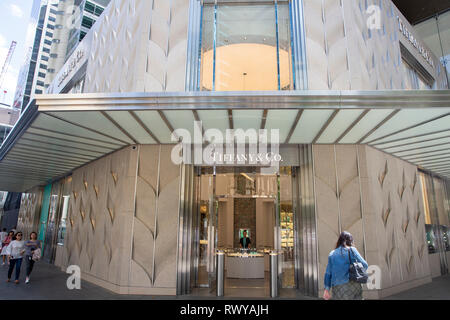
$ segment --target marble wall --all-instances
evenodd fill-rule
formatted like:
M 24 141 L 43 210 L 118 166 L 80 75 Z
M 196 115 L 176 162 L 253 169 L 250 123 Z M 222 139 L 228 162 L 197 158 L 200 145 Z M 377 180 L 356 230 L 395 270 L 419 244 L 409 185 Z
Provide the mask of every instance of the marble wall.
M 318 243 L 319 249 L 319 286 L 323 290 L 323 280 L 329 252 L 334 248 L 340 231 L 346 230 L 353 234 L 357 249 L 370 265 L 377 265 L 381 270 L 381 289 L 366 291 L 366 297 L 379 298 L 403 290 L 409 286 L 415 286 L 431 280 L 431 274 L 426 243 L 424 212 L 421 187 L 418 178 L 417 167 L 367 146 L 357 145 L 338 146 L 332 145 L 314 145 L 315 171 L 315 183 Z

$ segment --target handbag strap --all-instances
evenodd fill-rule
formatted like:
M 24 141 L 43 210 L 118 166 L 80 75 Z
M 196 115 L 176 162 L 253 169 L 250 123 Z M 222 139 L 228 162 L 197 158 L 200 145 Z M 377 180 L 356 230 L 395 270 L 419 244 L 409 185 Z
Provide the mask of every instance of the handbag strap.
M 352 264 L 351 256 L 350 253 L 351 249 L 350 247 L 348 252 L 349 258 L 349 263 Z

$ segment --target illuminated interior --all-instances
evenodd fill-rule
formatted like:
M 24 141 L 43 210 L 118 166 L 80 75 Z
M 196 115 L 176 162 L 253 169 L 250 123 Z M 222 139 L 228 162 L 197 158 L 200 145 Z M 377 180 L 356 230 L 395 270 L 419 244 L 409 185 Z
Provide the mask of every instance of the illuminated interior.
M 288 2 L 279 1 L 254 4 L 242 3 L 207 5 L 203 6 L 201 65 L 201 90 L 208 91 L 249 91 L 292 90 L 292 62 L 290 28 L 289 9 Z

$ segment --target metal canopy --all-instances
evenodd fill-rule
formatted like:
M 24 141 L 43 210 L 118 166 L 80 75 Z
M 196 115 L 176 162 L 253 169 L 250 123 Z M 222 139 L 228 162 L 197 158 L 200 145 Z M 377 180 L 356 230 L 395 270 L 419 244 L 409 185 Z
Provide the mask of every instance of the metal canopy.
M 193 133 L 194 121 L 202 121 L 204 132 L 213 128 L 224 132 L 228 129 L 279 129 L 281 144 L 366 144 L 450 179 L 450 91 L 430 91 L 326 91 L 236 92 L 148 93 L 113 94 L 40 95 L 26 110 L 0 149 L 0 190 L 20 192 L 70 173 L 74 169 L 129 145 L 138 144 L 170 144 L 172 130 L 182 128 Z

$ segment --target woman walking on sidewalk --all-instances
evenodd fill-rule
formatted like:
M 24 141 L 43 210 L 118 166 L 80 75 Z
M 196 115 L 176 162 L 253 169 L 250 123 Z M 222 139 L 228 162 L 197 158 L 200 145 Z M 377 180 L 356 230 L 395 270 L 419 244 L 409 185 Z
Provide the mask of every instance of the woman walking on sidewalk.
M 348 232 L 343 231 L 340 235 L 337 242 L 335 250 L 331 251 L 328 257 L 328 263 L 324 279 L 324 286 L 325 288 L 323 298 L 328 301 L 331 298 L 330 289 L 332 290 L 332 296 L 333 300 L 362 300 L 362 288 L 361 284 L 355 281 L 350 281 L 349 276 L 350 260 L 355 260 L 361 263 L 364 267 L 364 269 L 368 269 L 368 264 L 360 255 L 357 249 L 353 245 L 353 236 Z
M 41 247 L 41 243 L 40 240 L 37 240 L 37 233 L 33 231 L 30 235 L 30 240 L 26 241 L 25 246 L 26 274 L 26 279 L 25 283 L 29 283 L 29 280 L 31 272 L 32 272 L 35 261 L 33 258 L 33 255 L 36 255 L 38 248 L 40 251 Z
M 22 264 L 23 256 L 25 252 L 25 245 L 23 240 L 22 242 L 22 233 L 18 232 L 15 236 L 16 240 L 12 241 L 7 248 L 8 257 L 10 265 L 9 264 L 8 277 L 7 282 L 10 282 L 11 276 L 14 269 L 16 267 L 15 274 L 15 283 L 17 284 L 19 283 L 20 269 Z
M 6 259 L 8 254 L 7 253 L 7 248 L 12 240 L 14 236 L 13 230 L 12 232 L 11 230 L 3 241 L 2 244 L 1 256 L 3 257 L 3 264 L 1 265 L 5 265 Z

